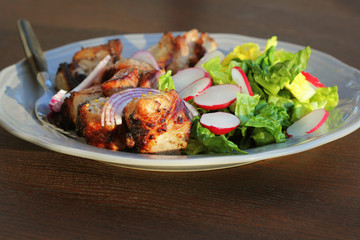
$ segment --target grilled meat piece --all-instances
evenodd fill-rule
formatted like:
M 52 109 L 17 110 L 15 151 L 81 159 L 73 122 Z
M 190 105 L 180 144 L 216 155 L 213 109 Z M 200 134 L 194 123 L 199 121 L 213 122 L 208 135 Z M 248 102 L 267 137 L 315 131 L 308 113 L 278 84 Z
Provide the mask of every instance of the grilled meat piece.
M 111 65 L 120 59 L 121 59 L 121 55 L 123 46 L 119 38 L 114 40 L 109 40 L 107 44 L 97 46 L 93 47 L 84 48 L 77 52 L 74 55 L 71 63 L 63 63 L 59 66 L 55 80 L 55 85 L 58 90 L 63 89 L 69 91 L 79 84 L 96 66 L 105 56 L 109 54 L 112 58 Z M 102 76 L 99 76 L 99 79 L 94 84 L 102 82 Z
M 170 33 L 164 33 L 160 41 L 155 45 L 150 48 L 149 51 L 154 57 L 157 61 L 160 67 L 168 70 L 172 70 L 174 74 L 181 69 L 191 67 L 195 65 L 206 52 L 211 52 L 217 48 L 217 43 L 206 33 L 201 33 L 199 37 L 198 29 L 194 29 L 185 33 L 184 35 L 175 37 Z
M 150 88 L 158 89 L 159 81 L 160 76 L 164 74 L 164 70 L 155 70 L 148 72 L 142 76 L 142 77 L 140 80 L 139 87 Z
M 105 82 L 101 85 L 101 87 L 103 91 L 106 96 L 110 96 L 115 93 L 128 88 L 133 88 L 138 86 L 139 84 L 139 78 L 140 78 L 139 74 L 139 70 L 135 68 L 125 68 L 127 69 L 122 69 L 115 74 L 111 79 Z
M 215 40 L 210 37 L 208 33 L 201 33 L 199 40 L 198 39 L 197 44 L 199 44 L 204 48 L 206 52 L 211 52 L 217 49 L 218 45 L 215 41 Z
M 102 89 L 106 96 L 110 96 L 115 93 L 128 88 L 140 87 L 157 88 L 158 86 L 158 80 L 161 75 L 164 71 L 154 69 L 153 66 L 145 62 L 129 58 L 130 59 L 123 59 L 119 61 L 110 69 L 108 71 L 107 75 L 110 75 L 110 71 L 116 72 L 110 79 L 105 81 L 102 85 Z
M 198 42 L 199 38 L 199 34 L 198 30 L 194 29 L 181 36 L 177 36 L 175 39 L 175 51 L 173 56 L 172 61 L 167 67 L 167 69 L 172 70 L 175 74 L 178 70 L 186 68 L 190 66 L 194 66 L 199 59 L 204 55 L 206 51 Z
M 85 79 L 87 75 L 86 74 L 81 68 L 77 67 L 75 67 L 75 64 L 61 63 L 59 66 L 56 77 L 55 82 L 57 91 L 58 90 L 63 89 L 67 91 L 73 89 L 78 85 Z
M 175 90 L 168 91 L 163 91 L 158 94 L 149 94 L 140 98 L 133 99 L 123 110 L 126 122 L 128 126 L 130 133 L 127 134 L 126 143 L 129 148 L 135 147 L 138 152 L 145 153 L 170 154 L 178 153 L 186 148 L 190 137 L 191 122 L 188 110 L 184 103 Z
M 100 97 L 104 96 L 103 92 L 101 89 L 100 85 L 95 85 L 95 86 L 82 90 L 78 92 L 71 92 L 69 97 L 65 98 L 64 102 L 61 108 L 61 112 L 62 118 L 60 124 L 62 128 L 67 129 L 74 129 L 76 125 L 78 112 L 78 107 L 84 103 Z
M 95 99 L 83 104 L 79 109 L 78 122 L 78 131 L 79 135 L 85 137 L 87 143 L 96 147 L 108 149 L 116 151 L 119 150 L 123 150 L 126 148 L 125 139 L 127 131 L 128 133 L 127 125 L 125 124 L 110 126 L 109 125 L 101 126 L 101 110 L 107 98 L 100 97 L 102 98 Z
M 156 60 L 160 68 L 165 69 L 172 61 L 173 55 L 175 51 L 175 40 L 172 34 L 168 32 L 165 32 L 160 40 L 157 44 L 153 46 L 149 49 L 148 50 L 153 56 Z
M 148 63 L 143 61 L 140 61 L 135 59 L 129 58 L 125 58 L 127 59 L 122 59 L 118 61 L 114 64 L 114 68 L 118 71 L 122 69 L 134 68 L 138 69 L 141 73 L 145 73 L 154 70 L 154 67 Z

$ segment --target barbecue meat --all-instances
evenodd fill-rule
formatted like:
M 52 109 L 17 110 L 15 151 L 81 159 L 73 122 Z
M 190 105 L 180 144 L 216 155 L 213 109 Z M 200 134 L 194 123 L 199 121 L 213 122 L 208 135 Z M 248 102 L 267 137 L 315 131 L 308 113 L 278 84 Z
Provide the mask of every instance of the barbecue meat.
M 217 48 L 217 43 L 206 33 L 202 33 L 199 35 L 198 29 L 193 29 L 182 35 L 174 37 L 171 33 L 165 33 L 157 44 L 153 46 L 148 50 L 154 57 L 158 63 L 161 68 L 165 68 L 167 70 L 172 70 L 174 75 L 178 71 L 182 69 L 194 66 L 206 52 L 211 52 Z
M 142 153 L 172 154 L 177 153 L 187 147 L 190 135 L 191 122 L 188 110 L 184 103 L 175 90 L 171 90 L 169 91 L 163 91 L 158 94 L 149 94 L 140 98 L 133 99 L 123 110 L 126 122 L 130 132 L 127 134 L 126 143 L 129 148 L 136 148 L 136 150 Z
M 61 113 L 62 117 L 61 122 L 60 124 L 62 128 L 67 129 L 74 129 L 76 125 L 77 122 L 78 108 L 80 106 L 84 103 L 100 97 L 104 96 L 103 92 L 101 89 L 100 85 L 95 85 L 95 86 L 82 90 L 78 92 L 71 92 L 69 97 L 65 98 L 64 102 L 61 108 Z
M 157 70 L 151 65 L 145 62 L 129 58 L 127 59 L 123 59 L 115 63 L 113 67 L 107 71 L 109 72 L 111 71 L 115 72 L 111 78 L 102 83 L 102 89 L 106 96 L 110 96 L 115 93 L 128 88 L 140 87 L 157 88 L 159 78 L 164 71 Z M 107 75 L 111 75 L 108 72 Z
M 159 81 L 160 76 L 164 74 L 164 70 L 152 70 L 143 75 L 141 79 L 140 80 L 139 87 L 150 88 L 158 89 Z
M 148 63 L 143 61 L 140 61 L 135 59 L 129 58 L 125 58 L 127 59 L 122 59 L 118 61 L 114 64 L 114 67 L 117 71 L 121 69 L 135 68 L 139 70 L 141 73 L 145 73 L 154 70 L 154 67 Z
M 140 76 L 139 74 L 139 70 L 135 68 L 125 68 L 127 69 L 122 69 L 117 72 L 111 79 L 105 82 L 101 85 L 101 87 L 104 92 L 105 96 L 110 96 L 115 93 L 128 88 L 133 88 L 138 86 L 139 84 L 139 80 Z
M 159 42 L 148 50 L 156 60 L 158 64 L 159 67 L 164 69 L 171 63 L 175 49 L 175 40 L 172 34 L 168 32 L 165 32 Z
M 83 104 L 79 109 L 78 122 L 77 120 L 78 128 L 78 135 L 85 137 L 87 143 L 96 147 L 108 149 L 116 151 L 119 150 L 124 150 L 126 147 L 125 140 L 126 134 L 128 131 L 126 124 L 117 125 L 111 126 L 109 125 L 101 126 L 101 110 L 107 98 L 100 97 L 102 98 L 95 99 Z
M 78 85 L 81 81 L 85 79 L 86 77 L 106 55 L 110 55 L 112 57 L 112 61 L 110 61 L 109 66 L 117 61 L 121 58 L 121 54 L 123 49 L 123 45 L 119 39 L 109 40 L 107 44 L 91 47 L 84 48 L 77 52 L 74 55 L 71 63 L 61 63 L 58 69 L 55 81 L 56 88 L 59 90 L 61 89 L 69 91 Z M 102 76 L 99 76 L 98 80 L 94 82 L 99 84 L 102 80 Z

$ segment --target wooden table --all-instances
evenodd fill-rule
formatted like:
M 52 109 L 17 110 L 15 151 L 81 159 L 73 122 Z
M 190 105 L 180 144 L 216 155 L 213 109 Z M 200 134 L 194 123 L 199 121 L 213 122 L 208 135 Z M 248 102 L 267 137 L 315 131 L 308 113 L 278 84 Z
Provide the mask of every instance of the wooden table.
M 360 129 L 347 136 L 315 149 L 294 155 L 268 160 L 245 166 L 215 171 L 183 173 L 149 172 L 115 167 L 95 161 L 61 154 L 44 149 L 13 136 L 0 127 L 0 239 L 360 239 Z M 293 1 L 225 1 L 167 1 L 163 0 L 145 1 L 92 1 L 88 0 L 66 1 L 0 1 L 0 70 L 19 61 L 24 57 L 17 32 L 16 23 L 17 18 L 27 18 L 32 24 L 45 51 L 50 49 L 79 40 L 123 33 L 156 32 L 188 30 L 195 27 L 204 32 L 219 32 L 240 34 L 263 38 L 277 35 L 280 40 L 309 46 L 327 53 L 356 68 L 360 68 L 360 1 L 342 1 L 315 0 Z

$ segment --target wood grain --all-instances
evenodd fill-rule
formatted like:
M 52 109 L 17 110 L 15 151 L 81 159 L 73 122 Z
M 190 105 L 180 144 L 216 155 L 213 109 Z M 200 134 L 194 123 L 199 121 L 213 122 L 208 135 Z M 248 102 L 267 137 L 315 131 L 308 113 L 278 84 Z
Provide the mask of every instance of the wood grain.
M 44 149 L 13 136 L 4 129 L 0 127 L 0 239 L 325 239 L 358 239 L 360 234 L 360 129 L 338 140 L 302 153 L 268 160 L 249 165 L 223 170 L 188 173 L 170 173 L 141 171 L 115 167 L 95 161 L 61 154 Z M 309 46 L 327 53 L 356 68 L 360 68 L 360 30 L 360 1 L 329 1 L 325 0 L 285 1 L 214 1 L 146 1 L 142 0 L 136 1 L 51 1 L 39 0 L 31 1 L 18 0 L 0 2 L 0 69 L 15 63 L 24 57 L 16 29 L 16 19 L 25 18 L 31 21 L 42 45 L 45 50 L 84 39 L 124 33 L 188 30 L 195 27 L 202 31 L 234 33 L 264 38 L 277 35 L 280 40 Z

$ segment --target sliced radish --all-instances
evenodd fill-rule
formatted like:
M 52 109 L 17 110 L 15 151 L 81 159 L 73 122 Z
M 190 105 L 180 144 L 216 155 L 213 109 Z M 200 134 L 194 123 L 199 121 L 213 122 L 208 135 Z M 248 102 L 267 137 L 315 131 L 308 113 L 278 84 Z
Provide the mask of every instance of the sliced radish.
M 211 86 L 212 82 L 211 78 L 205 77 L 197 80 L 183 89 L 183 90 L 179 92 L 179 96 L 186 101 L 190 100 L 202 93 L 204 91 Z
M 140 50 L 140 51 L 134 53 L 131 57 L 132 59 L 136 59 L 137 60 L 146 62 L 153 66 L 156 70 L 158 70 L 160 69 L 156 60 L 149 51 L 144 50 Z
M 197 80 L 204 77 L 209 77 L 210 79 L 210 75 L 207 72 L 200 68 L 187 68 L 177 72 L 176 74 L 172 76 L 172 80 L 173 79 L 176 91 L 179 92 L 192 83 Z
M 222 61 L 225 57 L 225 56 L 221 51 L 215 50 L 216 51 L 209 52 L 204 55 L 197 63 L 195 66 L 195 67 L 199 68 L 203 68 L 202 65 L 203 64 L 210 60 L 211 59 L 216 57 L 220 57 L 220 61 Z
M 209 110 L 216 110 L 225 108 L 231 105 L 236 99 L 236 95 L 237 93 L 241 93 L 241 88 L 238 86 L 234 84 L 221 84 L 223 85 L 218 85 L 212 86 L 207 89 L 200 95 L 195 97 L 194 99 L 194 103 L 198 106 L 204 109 Z
M 254 95 L 249 82 L 246 75 L 242 69 L 240 67 L 236 66 L 237 67 L 232 68 L 231 72 L 232 78 L 237 85 L 241 87 L 243 93 L 250 94 L 248 95 L 253 96 Z
M 304 116 L 295 122 L 289 127 L 288 126 L 287 132 L 288 136 L 293 137 L 300 137 L 312 132 L 316 131 L 327 119 L 329 114 L 327 110 L 323 109 L 317 109 L 313 111 Z
M 313 87 L 317 88 L 322 87 L 327 87 L 319 81 L 319 79 L 313 76 L 309 73 L 302 71 L 303 76 L 304 75 L 306 80 L 311 83 Z
M 223 112 L 215 112 L 213 113 L 207 113 L 202 115 L 200 119 L 200 122 L 203 127 L 207 128 L 213 133 L 219 135 L 225 134 L 230 132 L 236 128 L 240 123 L 240 119 L 236 116 L 234 114 Z

